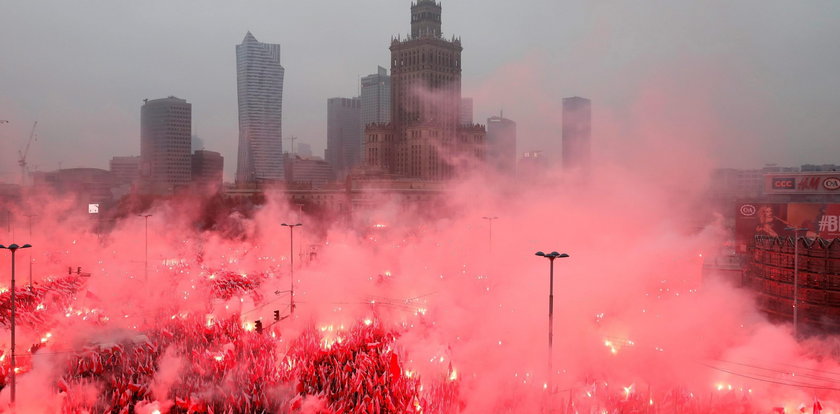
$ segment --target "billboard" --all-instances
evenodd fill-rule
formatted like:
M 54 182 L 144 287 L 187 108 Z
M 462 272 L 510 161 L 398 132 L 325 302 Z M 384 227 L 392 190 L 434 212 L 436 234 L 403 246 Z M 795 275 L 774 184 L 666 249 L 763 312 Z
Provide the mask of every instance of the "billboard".
M 834 172 L 815 172 L 811 173 L 773 173 L 765 175 L 765 194 L 835 194 L 840 195 L 840 173 Z
M 840 238 L 840 204 L 816 203 L 770 203 L 744 202 L 736 204 L 736 214 L 735 231 L 739 246 L 743 246 L 756 235 L 777 236 L 793 236 L 793 232 L 785 229 L 792 227 L 807 229 L 799 233 L 801 236 L 812 237 L 820 237 L 826 239 Z

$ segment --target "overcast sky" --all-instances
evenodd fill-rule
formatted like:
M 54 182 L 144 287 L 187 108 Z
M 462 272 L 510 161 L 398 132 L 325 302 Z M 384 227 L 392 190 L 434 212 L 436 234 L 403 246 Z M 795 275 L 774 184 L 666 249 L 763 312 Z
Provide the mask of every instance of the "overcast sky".
M 650 131 L 659 132 L 653 123 L 671 123 L 668 139 L 706 141 L 704 148 L 723 166 L 759 167 L 763 164 L 840 163 L 840 2 L 834 0 L 780 1 L 739 1 L 443 0 L 444 36 L 459 35 L 463 44 L 463 95 L 475 97 L 475 119 L 479 122 L 503 108 L 505 116 L 519 122 L 519 151 L 542 149 L 554 156 L 559 148 L 560 98 L 576 95 L 593 99 L 593 153 L 619 147 Z M 188 1 L 55 0 L 29 1 L 0 0 L 0 120 L 10 121 L 0 125 L 0 182 L 17 180 L 16 151 L 24 145 L 33 121 L 38 121 L 37 138 L 29 155 L 30 165 L 41 170 L 82 166 L 105 168 L 113 155 L 139 155 L 141 99 L 174 95 L 193 103 L 193 128 L 208 149 L 224 153 L 228 179 L 235 169 L 238 134 L 235 49 L 249 29 L 259 41 L 282 44 L 281 61 L 285 68 L 283 132 L 310 144 L 319 156 L 326 145 L 326 102 L 329 97 L 357 95 L 359 76 L 375 72 L 377 65 L 388 67 L 390 38 L 409 32 L 410 0 Z

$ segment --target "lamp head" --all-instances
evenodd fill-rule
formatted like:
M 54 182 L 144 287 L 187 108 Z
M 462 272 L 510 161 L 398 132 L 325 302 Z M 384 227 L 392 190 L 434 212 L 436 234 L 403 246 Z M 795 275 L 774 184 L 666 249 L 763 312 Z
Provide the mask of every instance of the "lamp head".
M 540 251 L 539 251 L 535 253 L 535 255 L 543 257 L 547 256 L 546 255 L 544 252 Z
M 8 246 L 0 245 L 0 248 L 10 250 L 14 252 L 15 251 L 22 248 L 28 248 L 33 247 L 29 244 L 26 244 L 22 246 L 13 243 Z

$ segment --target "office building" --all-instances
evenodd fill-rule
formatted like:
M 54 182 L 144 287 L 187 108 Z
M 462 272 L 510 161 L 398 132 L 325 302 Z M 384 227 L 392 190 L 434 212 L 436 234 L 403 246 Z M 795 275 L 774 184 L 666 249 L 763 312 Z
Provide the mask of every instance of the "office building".
M 196 150 L 192 156 L 192 179 L 194 184 L 201 187 L 217 189 L 222 187 L 223 179 L 224 158 L 220 153 L 206 150 Z
M 578 97 L 563 98 L 562 141 L 562 166 L 565 171 L 573 171 L 585 175 L 589 173 L 591 152 L 591 103 L 589 99 Z
M 171 194 L 180 187 L 189 185 L 191 178 L 191 105 L 185 100 L 171 96 L 167 98 L 152 100 L 146 100 L 141 109 L 141 178 L 143 182 L 143 192 L 155 194 Z
M 259 43 L 249 31 L 242 43 L 236 46 L 237 70 L 237 85 L 239 116 L 239 146 L 237 162 L 236 179 L 237 185 L 245 185 L 279 180 L 283 179 L 282 132 L 282 102 L 284 69 L 280 62 L 280 44 Z
M 391 106 L 390 102 L 391 94 L 391 81 L 386 69 L 380 66 L 377 69 L 377 73 L 366 76 L 361 79 L 360 97 L 361 101 L 360 118 L 360 137 L 361 145 L 360 154 L 364 154 L 365 131 L 365 127 L 370 124 L 379 124 L 391 122 Z
M 296 145 L 296 149 L 295 153 L 300 156 L 305 158 L 310 157 L 312 157 L 312 148 L 310 144 L 302 142 L 301 142 Z
M 322 188 L 327 184 L 335 180 L 336 176 L 332 166 L 326 160 L 316 157 L 302 157 L 298 155 L 294 155 L 286 154 L 286 161 L 285 166 L 286 170 L 287 182 L 291 185 L 298 187 L 315 188 Z
M 333 168 L 339 178 L 345 176 L 351 168 L 357 165 L 360 161 L 361 137 L 359 133 L 360 129 L 360 118 L 361 102 L 360 98 L 328 98 L 327 111 L 328 122 L 327 133 L 327 148 L 325 152 L 325 159 Z
M 504 175 L 513 177 L 516 173 L 517 154 L 516 143 L 516 123 L 510 119 L 504 118 L 501 113 L 499 116 L 494 116 L 487 119 L 487 164 Z
M 114 183 L 118 185 L 130 185 L 136 183 L 140 175 L 140 171 L 141 157 L 137 156 L 113 156 L 109 163 L 109 167 Z

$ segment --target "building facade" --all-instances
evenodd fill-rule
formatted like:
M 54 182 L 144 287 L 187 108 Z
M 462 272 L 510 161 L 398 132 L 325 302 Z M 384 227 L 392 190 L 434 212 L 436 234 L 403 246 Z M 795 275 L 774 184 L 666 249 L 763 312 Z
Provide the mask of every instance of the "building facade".
M 773 237 L 765 237 L 757 236 L 751 246 L 749 260 L 744 271 L 743 283 L 755 293 L 759 308 L 776 320 L 791 321 L 793 316 L 795 290 L 797 294 L 798 321 L 802 330 L 807 333 L 840 331 L 840 239 Z
M 515 176 L 516 172 L 517 153 L 516 144 L 516 123 L 509 119 L 502 117 L 500 113 L 500 116 L 494 116 L 487 119 L 487 161 L 488 165 L 504 175 L 511 176 Z
M 109 169 L 112 175 L 115 184 L 122 185 L 130 185 L 135 184 L 140 176 L 140 171 L 141 157 L 137 156 L 113 156 L 109 163 Z
M 224 158 L 220 153 L 206 150 L 196 150 L 192 156 L 192 179 L 194 184 L 203 188 L 217 189 L 221 188 L 223 181 Z
M 370 124 L 380 124 L 390 122 L 391 118 L 391 80 L 385 68 L 378 66 L 377 73 L 366 76 L 361 79 L 360 97 L 361 101 L 360 118 L 360 139 L 361 143 L 360 154 L 365 154 L 365 127 Z
M 486 132 L 482 125 L 462 125 L 460 121 L 461 89 L 461 39 L 444 40 L 441 30 L 441 6 L 435 0 L 419 0 L 411 6 L 411 34 L 407 39 L 393 38 L 391 45 L 391 122 L 366 126 L 365 162 L 368 167 L 374 167 L 392 175 L 423 180 L 442 180 L 453 178 L 457 171 L 484 160 Z
M 471 125 L 474 123 L 473 118 L 474 111 L 473 107 L 474 107 L 472 98 L 463 97 L 460 102 L 459 113 L 459 120 L 461 125 Z
M 568 171 L 575 171 L 586 175 L 590 171 L 591 148 L 591 100 L 580 97 L 563 98 L 562 151 L 563 170 Z
M 191 179 L 191 104 L 185 100 L 171 96 L 167 98 L 152 100 L 146 100 L 141 109 L 141 178 L 144 192 L 156 194 L 170 194 L 180 187 L 189 186 Z
M 292 187 L 301 188 L 318 189 L 337 179 L 332 166 L 325 160 L 317 157 L 304 157 L 297 155 L 287 155 L 287 159 L 285 164 L 287 181 Z
M 325 158 L 340 178 L 346 175 L 350 169 L 359 164 L 361 157 L 360 115 L 361 107 L 361 98 L 329 98 L 327 108 L 328 125 L 327 130 L 327 148 L 325 152 Z
M 282 132 L 282 102 L 284 69 L 280 62 L 280 44 L 259 43 L 249 31 L 242 43 L 236 46 L 237 68 L 237 85 L 239 116 L 239 145 L 236 178 L 237 185 L 250 184 L 283 179 Z

